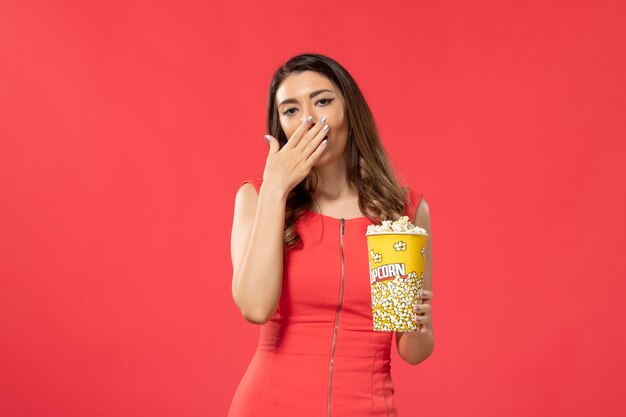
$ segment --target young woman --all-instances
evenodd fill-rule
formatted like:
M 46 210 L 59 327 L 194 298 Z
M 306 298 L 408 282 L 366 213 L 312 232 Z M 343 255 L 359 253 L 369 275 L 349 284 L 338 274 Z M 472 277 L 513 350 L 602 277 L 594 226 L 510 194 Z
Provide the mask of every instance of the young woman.
M 320 54 L 303 54 L 292 58 L 277 70 L 271 82 L 268 99 L 268 136 L 269 150 L 262 178 L 250 178 L 243 182 L 236 194 L 231 244 L 233 268 L 232 295 L 244 318 L 261 326 L 258 347 L 231 403 L 228 417 L 397 416 L 390 365 L 393 332 L 373 332 L 366 232 L 368 225 L 405 215 L 429 233 L 421 304 L 417 305 L 415 319 L 421 330 L 396 334 L 396 347 L 401 358 L 415 366 L 433 353 L 434 341 L 430 304 L 432 259 L 429 210 L 425 200 L 411 188 L 399 185 L 379 138 L 371 111 L 354 80 L 338 62 Z

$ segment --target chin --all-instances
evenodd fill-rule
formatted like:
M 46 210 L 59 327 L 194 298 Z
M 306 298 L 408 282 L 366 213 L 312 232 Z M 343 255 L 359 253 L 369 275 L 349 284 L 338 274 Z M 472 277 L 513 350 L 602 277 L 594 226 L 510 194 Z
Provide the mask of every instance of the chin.
M 322 166 L 327 164 L 327 155 L 323 155 L 312 165 L 315 166 Z
M 323 154 L 314 164 L 313 166 L 319 167 L 331 164 L 334 162 L 332 155 Z

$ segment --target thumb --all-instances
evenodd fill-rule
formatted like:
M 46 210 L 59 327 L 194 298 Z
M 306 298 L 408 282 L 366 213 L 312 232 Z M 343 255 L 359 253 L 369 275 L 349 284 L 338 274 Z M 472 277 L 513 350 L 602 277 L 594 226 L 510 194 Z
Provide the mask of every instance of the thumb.
M 279 143 L 277 139 L 270 135 L 264 135 L 266 141 L 268 142 L 269 146 L 269 155 L 272 155 L 276 153 L 279 149 Z

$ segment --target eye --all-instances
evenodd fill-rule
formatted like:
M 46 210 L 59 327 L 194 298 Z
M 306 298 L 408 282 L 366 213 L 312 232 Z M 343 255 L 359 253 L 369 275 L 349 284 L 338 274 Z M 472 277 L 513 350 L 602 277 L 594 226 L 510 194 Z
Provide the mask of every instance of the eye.
M 319 100 L 318 103 L 319 103 L 323 101 L 327 101 L 328 103 L 328 104 L 334 100 L 335 99 L 322 98 L 324 99 Z
M 326 106 L 335 99 L 333 98 L 323 98 L 317 101 L 319 102 L 316 103 L 326 102 L 328 103 L 322 105 L 322 106 Z M 292 110 L 296 110 L 296 108 L 290 108 L 286 110 L 281 114 L 288 116 L 294 114 L 290 111 Z

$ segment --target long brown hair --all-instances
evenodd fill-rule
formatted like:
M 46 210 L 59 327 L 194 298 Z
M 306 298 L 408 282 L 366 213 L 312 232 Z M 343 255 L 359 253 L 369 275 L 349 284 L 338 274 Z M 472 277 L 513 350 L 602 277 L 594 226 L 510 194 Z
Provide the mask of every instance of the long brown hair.
M 355 81 L 343 66 L 329 57 L 319 54 L 301 54 L 291 58 L 276 71 L 271 80 L 267 103 L 267 131 L 278 140 L 281 148 L 289 141 L 281 127 L 276 101 L 276 91 L 287 76 L 309 70 L 317 72 L 328 78 L 335 86 L 339 88 L 345 99 L 349 127 L 347 148 L 345 154 L 347 170 L 347 180 L 358 192 L 358 202 L 360 210 L 371 220 L 377 222 L 388 219 L 396 220 L 405 213 L 405 203 L 410 202 L 408 198 L 408 187 L 399 185 L 386 152 L 380 140 L 371 110 Z M 296 230 L 296 222 L 299 216 L 312 209 L 314 202 L 313 194 L 317 186 L 317 177 L 313 169 L 309 175 L 290 191 L 287 198 L 284 231 L 284 245 L 285 251 L 301 244 L 301 239 Z

